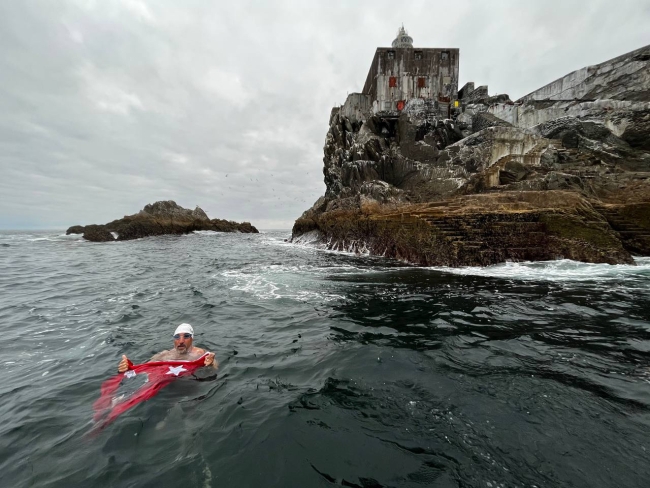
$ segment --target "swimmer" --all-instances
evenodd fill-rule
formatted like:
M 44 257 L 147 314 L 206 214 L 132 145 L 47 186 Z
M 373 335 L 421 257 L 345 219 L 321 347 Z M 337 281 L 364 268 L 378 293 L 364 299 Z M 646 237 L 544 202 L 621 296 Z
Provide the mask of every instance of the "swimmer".
M 193 338 L 194 332 L 191 324 L 183 323 L 178 326 L 175 331 L 173 336 L 174 342 L 174 348 L 169 350 L 162 351 L 156 354 L 146 362 L 159 361 L 167 361 L 182 360 L 193 361 L 199 358 L 207 352 L 204 349 L 193 346 Z M 218 363 L 215 359 L 215 353 L 208 353 L 205 359 L 204 366 L 211 366 L 216 370 L 218 367 Z M 124 373 L 129 369 L 128 360 L 127 355 L 122 355 L 122 358 L 118 366 L 118 373 Z

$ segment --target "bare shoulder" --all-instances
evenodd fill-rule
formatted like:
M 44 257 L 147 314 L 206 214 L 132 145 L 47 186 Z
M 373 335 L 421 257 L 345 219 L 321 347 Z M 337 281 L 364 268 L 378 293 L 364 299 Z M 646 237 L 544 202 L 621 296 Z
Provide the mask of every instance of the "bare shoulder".
M 199 357 L 207 352 L 202 348 L 197 347 L 193 347 L 193 351 L 192 352 L 198 357 Z
M 169 360 L 170 359 L 173 352 L 173 351 L 169 350 L 165 350 L 156 354 L 150 358 L 148 362 Z

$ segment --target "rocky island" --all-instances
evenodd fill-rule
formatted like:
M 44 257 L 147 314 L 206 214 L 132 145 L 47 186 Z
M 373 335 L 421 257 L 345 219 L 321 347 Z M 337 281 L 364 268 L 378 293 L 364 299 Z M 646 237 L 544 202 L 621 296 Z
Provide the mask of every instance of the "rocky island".
M 349 95 L 344 105 L 332 110 L 324 150 L 325 194 L 294 223 L 291 240 L 335 249 L 382 255 L 425 266 L 456 266 L 489 265 L 510 260 L 548 260 L 566 258 L 590 263 L 634 263 L 633 256 L 650 256 L 650 46 L 569 74 L 513 102 L 507 95 L 488 96 L 487 87 L 468 83 L 458 91 L 458 49 L 417 49 L 403 27 L 390 48 L 377 48 L 363 91 Z
M 82 234 L 85 239 L 95 242 L 119 241 L 135 239 L 145 237 L 172 234 L 185 234 L 195 231 L 208 230 L 212 231 L 225 232 L 258 233 L 257 229 L 248 222 L 239 223 L 220 219 L 210 219 L 198 205 L 194 210 L 186 209 L 169 200 L 146 205 L 139 213 L 101 225 L 73 226 L 66 230 L 66 234 Z

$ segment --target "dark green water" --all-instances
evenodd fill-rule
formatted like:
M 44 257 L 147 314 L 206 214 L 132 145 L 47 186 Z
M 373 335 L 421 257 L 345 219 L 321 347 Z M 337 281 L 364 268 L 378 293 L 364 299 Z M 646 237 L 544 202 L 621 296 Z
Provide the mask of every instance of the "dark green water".
M 456 270 L 416 269 L 374 258 L 330 253 L 284 243 L 285 231 L 258 235 L 208 234 L 157 238 L 120 243 L 93 244 L 55 232 L 0 232 L 0 327 L 2 331 L 0 397 L 0 487 L 194 487 L 429 486 L 452 487 L 646 487 L 650 478 L 650 259 L 641 259 L 638 266 L 587 265 L 565 261 Z M 170 334 L 180 321 L 195 325 L 195 344 L 215 352 L 221 364 L 217 378 L 181 379 L 124 415 L 94 438 L 89 436 L 93 405 L 102 382 L 113 374 L 122 353 L 139 362 L 172 345 Z

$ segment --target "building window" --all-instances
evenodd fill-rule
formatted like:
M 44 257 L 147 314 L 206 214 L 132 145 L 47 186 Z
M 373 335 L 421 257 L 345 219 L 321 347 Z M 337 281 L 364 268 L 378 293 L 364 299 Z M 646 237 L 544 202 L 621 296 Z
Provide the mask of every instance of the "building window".
M 426 86 L 426 78 L 424 77 L 419 77 L 417 81 L 417 84 L 418 88 L 425 88 Z
M 397 79 L 395 76 L 391 76 L 390 78 L 389 76 L 389 87 L 397 87 Z
M 388 51 L 387 54 L 388 59 L 394 59 L 395 53 L 394 51 Z
M 422 51 L 415 51 L 414 54 L 414 59 L 419 60 L 423 59 L 422 58 Z

